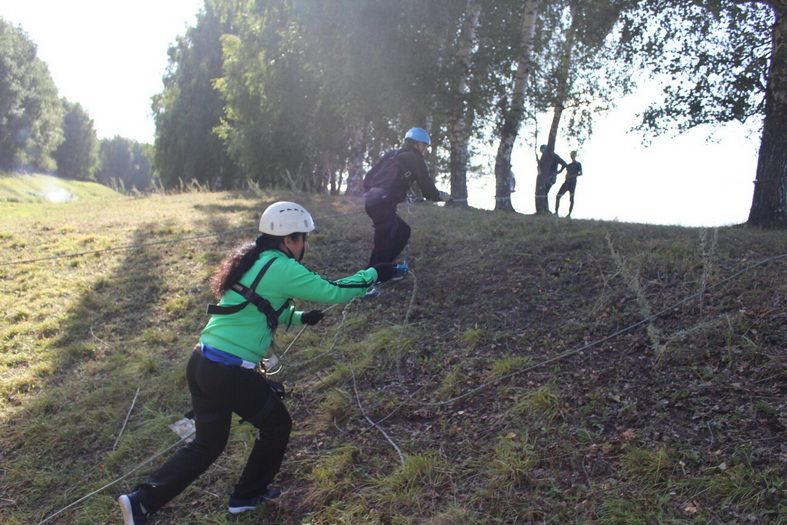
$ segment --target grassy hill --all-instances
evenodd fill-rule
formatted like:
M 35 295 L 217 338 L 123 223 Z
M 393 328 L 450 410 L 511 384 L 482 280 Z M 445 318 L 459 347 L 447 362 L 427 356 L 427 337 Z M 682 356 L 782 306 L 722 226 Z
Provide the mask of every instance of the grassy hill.
M 545 218 L 417 204 L 399 209 L 414 229 L 408 252 L 415 276 L 383 289 L 379 298 L 332 309 L 321 324 L 307 329 L 281 361 L 295 427 L 278 483 L 288 491 L 278 504 L 236 517 L 226 514 L 226 499 L 255 437 L 249 425 L 234 425 L 226 451 L 200 479 L 158 514 L 153 523 L 461 524 L 465 523 L 734 524 L 785 523 L 784 445 L 787 326 L 787 259 L 765 260 L 787 253 L 787 235 L 739 228 L 708 230 Z M 318 224 L 305 264 L 328 277 L 337 278 L 363 267 L 371 247 L 371 228 L 360 201 L 322 196 L 197 193 L 114 200 L 110 206 L 81 201 L 58 205 L 0 203 L 0 303 L 6 322 L 0 324 L 0 523 L 33 524 L 126 474 L 125 478 L 56 516 L 53 523 L 119 523 L 114 496 L 134 486 L 162 457 L 131 471 L 179 440 L 168 427 L 190 407 L 183 368 L 205 319 L 208 276 L 231 247 L 252 238 L 259 212 L 271 201 L 288 197 L 310 208 Z M 296 333 L 279 334 L 280 356 Z
M 103 185 L 91 182 L 72 180 L 44 174 L 8 174 L 0 173 L 0 202 L 15 203 L 46 202 L 60 203 L 81 200 L 101 199 L 118 196 L 117 192 Z

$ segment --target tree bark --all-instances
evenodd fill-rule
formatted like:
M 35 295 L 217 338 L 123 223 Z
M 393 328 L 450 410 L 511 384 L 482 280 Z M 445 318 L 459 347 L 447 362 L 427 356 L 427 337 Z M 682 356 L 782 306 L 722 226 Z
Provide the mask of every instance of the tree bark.
M 748 220 L 749 225 L 770 228 L 787 228 L 787 0 L 775 0 L 770 3 L 774 10 L 775 18 L 772 35 L 772 53 L 765 94 L 765 110 L 762 137 L 760 146 L 753 199 Z
M 357 127 L 353 136 L 351 136 L 351 152 L 349 160 L 346 195 L 363 195 L 363 178 L 365 173 L 363 169 L 363 162 L 366 151 L 366 130 L 368 123 Z
M 459 76 L 455 80 L 454 107 L 449 125 L 450 161 L 450 190 L 454 205 L 467 206 L 467 170 L 469 138 L 474 119 L 473 111 L 469 106 L 467 99 L 469 88 L 469 78 L 471 74 L 471 49 L 475 42 L 475 36 L 481 12 L 481 6 L 477 0 L 468 0 L 465 12 L 462 31 L 458 45 L 457 58 L 461 68 Z
M 528 77 L 533 68 L 533 53 L 538 5 L 538 0 L 524 0 L 524 14 L 521 32 L 522 40 L 522 48 L 516 71 L 510 106 L 505 112 L 495 164 L 496 194 L 496 201 L 495 210 L 504 210 L 513 211 L 510 196 L 509 174 L 511 170 L 511 156 L 514 145 L 524 113 L 524 100 Z
M 535 193 L 535 205 L 537 214 L 546 214 L 550 213 L 548 198 L 548 192 L 550 188 L 549 181 L 552 163 L 560 120 L 564 109 L 568 91 L 568 80 L 571 64 L 571 58 L 578 19 L 575 1 L 570 4 L 571 23 L 567 32 L 562 52 L 560 66 L 556 74 L 556 89 L 555 93 L 553 117 L 548 137 L 547 151 L 542 154 L 539 164 Z

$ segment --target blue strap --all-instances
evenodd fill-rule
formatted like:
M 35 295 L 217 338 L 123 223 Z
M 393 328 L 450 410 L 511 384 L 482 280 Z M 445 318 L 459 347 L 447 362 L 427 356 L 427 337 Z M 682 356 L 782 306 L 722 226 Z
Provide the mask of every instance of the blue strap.
M 202 343 L 201 344 L 201 348 L 203 356 L 210 361 L 229 366 L 238 366 L 243 368 L 254 369 L 256 364 L 245 360 L 237 356 Z

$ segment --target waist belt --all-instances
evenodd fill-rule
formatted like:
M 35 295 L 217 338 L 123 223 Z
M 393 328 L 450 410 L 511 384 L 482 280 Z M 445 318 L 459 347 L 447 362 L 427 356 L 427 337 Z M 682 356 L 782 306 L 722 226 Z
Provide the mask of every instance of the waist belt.
M 228 366 L 238 366 L 247 369 L 256 369 L 256 364 L 241 358 L 235 355 L 218 349 L 202 343 L 199 343 L 198 347 L 205 358 L 216 363 Z

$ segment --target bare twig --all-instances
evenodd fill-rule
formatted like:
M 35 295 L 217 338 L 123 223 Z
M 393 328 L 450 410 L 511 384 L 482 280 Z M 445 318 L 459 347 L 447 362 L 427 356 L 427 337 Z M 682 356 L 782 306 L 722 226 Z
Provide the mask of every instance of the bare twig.
M 398 454 L 403 467 L 406 461 L 401 450 L 393 440 L 388 435 L 383 428 L 368 417 L 362 405 L 358 391 L 355 375 L 352 367 L 349 366 L 352 375 L 353 385 L 356 397 L 357 404 L 363 416 L 367 421 L 371 425 L 381 432 L 388 442 L 391 444 Z
M 113 445 L 112 450 L 115 450 L 127 424 L 128 420 L 133 409 L 139 393 L 141 387 L 138 387 L 129 409 L 126 416 L 121 429 Z

